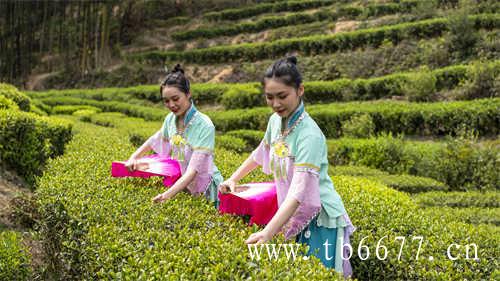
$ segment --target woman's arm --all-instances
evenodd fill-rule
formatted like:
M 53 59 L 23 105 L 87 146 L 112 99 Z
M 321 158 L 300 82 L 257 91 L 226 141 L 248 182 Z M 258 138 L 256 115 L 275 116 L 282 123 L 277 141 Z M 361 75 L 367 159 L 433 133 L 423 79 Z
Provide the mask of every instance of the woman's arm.
M 220 184 L 219 189 L 220 193 L 226 193 L 234 191 L 236 185 L 238 181 L 245 177 L 247 175 L 257 167 L 260 165 L 252 159 L 254 158 L 250 155 L 231 176 L 229 179 Z
M 293 198 L 287 198 L 280 207 L 269 223 L 266 226 L 263 230 L 252 234 L 245 242 L 247 244 L 261 244 L 271 240 L 273 236 L 277 234 L 283 226 L 291 217 L 295 212 L 299 206 L 299 202 Z
M 153 142 L 158 142 L 161 138 L 161 130 L 159 130 L 152 136 L 141 145 L 129 158 L 126 164 L 125 165 L 129 171 L 133 171 L 137 169 L 138 167 L 137 163 L 137 159 L 138 159 L 144 156 L 149 152 L 154 149 L 152 145 Z
M 187 187 L 189 183 L 194 180 L 197 174 L 197 171 L 193 169 L 188 169 L 185 174 L 180 177 L 175 183 L 175 184 L 166 191 L 165 192 L 160 194 L 153 198 L 153 202 L 159 203 L 172 198 L 178 193 Z

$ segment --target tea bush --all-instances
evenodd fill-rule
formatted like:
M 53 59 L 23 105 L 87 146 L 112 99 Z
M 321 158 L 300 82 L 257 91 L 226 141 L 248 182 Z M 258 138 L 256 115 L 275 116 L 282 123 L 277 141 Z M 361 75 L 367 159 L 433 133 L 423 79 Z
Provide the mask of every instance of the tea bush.
M 19 233 L 12 231 L 0 231 L 0 280 L 30 280 L 31 276 L 30 260 L 31 260 L 29 252 L 22 243 L 22 238 Z
M 100 127 L 77 122 L 75 128 L 79 132 L 70 144 L 66 155 L 50 161 L 49 168 L 39 180 L 38 199 L 42 209 L 44 237 L 52 243 L 54 262 L 65 279 L 133 279 L 170 277 L 192 279 L 273 279 L 284 278 L 321 280 L 335 277 L 333 272 L 325 269 L 317 260 L 289 262 L 283 258 L 270 262 L 266 260 L 250 261 L 243 240 L 254 231 L 237 218 L 218 215 L 215 209 L 203 199 L 181 194 L 171 201 L 161 205 L 152 204 L 150 199 L 162 189 L 161 179 L 110 179 L 109 166 L 111 161 L 125 158 L 133 151 L 122 129 Z M 426 217 L 409 196 L 372 181 L 344 176 L 334 176 L 333 180 L 336 188 L 342 197 L 353 223 L 358 227 L 352 241 L 353 248 L 357 249 L 364 237 L 363 243 L 373 248 L 378 241 L 387 235 L 382 242 L 388 249 L 389 259 L 381 260 L 374 257 L 364 260 L 354 256 L 351 260 L 356 277 L 363 280 L 413 279 L 426 280 L 468 278 L 490 279 L 498 266 L 495 255 L 498 250 L 499 234 L 492 228 L 476 227 L 439 218 Z M 463 245 L 474 242 L 478 245 L 479 261 L 451 260 L 443 255 L 451 242 Z M 216 162 L 226 179 L 246 157 L 219 148 L 216 152 Z M 412 235 L 425 235 L 420 259 L 415 259 L 417 244 L 413 243 L 402 250 L 401 261 L 396 260 L 401 244 L 393 239 L 397 236 L 407 236 L 408 240 Z M 249 181 L 265 180 L 261 173 L 253 173 Z M 436 258 L 432 261 L 428 259 L 429 254 Z
M 48 158 L 57 156 L 63 154 L 65 145 L 72 138 L 72 124 L 64 120 L 39 116 L 38 115 L 17 110 L 7 109 L 9 110 L 0 110 L 0 155 L 2 163 L 13 169 L 30 183 L 33 183 L 35 176 L 40 174 L 43 167 Z
M 419 206 L 428 207 L 455 207 L 459 208 L 476 207 L 500 208 L 500 192 L 496 191 L 483 192 L 475 191 L 469 191 L 465 192 L 431 192 L 419 194 L 413 197 Z
M 433 103 L 413 103 L 393 101 L 361 102 L 337 103 L 306 106 L 307 110 L 311 116 L 318 124 L 328 138 L 337 138 L 342 136 L 342 124 L 348 121 L 353 115 L 366 114 L 371 117 L 375 126 L 375 135 L 384 132 L 390 132 L 396 134 L 403 133 L 407 135 L 433 136 L 454 135 L 459 133 L 464 127 L 469 130 L 475 130 L 480 136 L 497 135 L 499 131 L 500 116 L 497 109 L 500 104 L 500 99 L 480 99 L 472 101 L 439 102 Z M 218 130 L 225 132 L 242 128 L 256 130 L 265 130 L 272 109 L 263 107 L 243 110 L 242 109 L 212 112 L 206 112 L 211 118 Z
M 227 20 L 237 20 L 253 16 L 264 13 L 288 11 L 295 11 L 299 10 L 315 8 L 332 4 L 336 1 L 328 0 L 309 0 L 305 1 L 282 1 L 275 3 L 264 3 L 238 9 L 228 9 L 217 12 L 211 12 L 204 15 L 204 18 L 214 21 Z
M 199 49 L 179 51 L 153 51 L 129 55 L 130 59 L 142 61 L 144 60 L 157 63 L 165 61 L 184 61 L 188 63 L 208 64 L 235 61 L 243 59 L 253 61 L 282 56 L 291 51 L 297 51 L 304 55 L 324 53 L 331 53 L 339 51 L 371 46 L 376 47 L 386 40 L 396 44 L 404 39 L 412 38 L 417 39 L 441 36 L 449 27 L 449 21 L 443 17 L 415 22 L 398 24 L 391 26 L 359 30 L 331 35 L 322 35 L 284 39 L 270 42 L 258 43 L 250 43 L 228 46 L 221 46 Z M 495 14 L 482 14 L 469 17 L 475 29 L 490 29 L 497 28 L 500 24 L 500 17 Z
M 400 138 L 394 138 L 390 136 L 367 139 L 355 139 L 345 138 L 328 141 L 329 162 L 335 165 L 361 165 L 380 169 L 395 174 L 401 174 L 405 173 L 413 175 L 432 178 L 447 184 L 452 190 L 463 190 L 478 189 L 491 190 L 500 187 L 500 180 L 497 172 L 499 168 L 497 161 L 499 150 L 491 145 L 482 146 L 464 142 L 455 141 L 440 143 L 424 143 L 405 141 Z
M 25 111 L 30 111 L 30 100 L 28 96 L 21 92 L 15 87 L 9 84 L 4 83 L 0 83 L 0 97 L 4 97 L 11 100 L 18 105 L 20 110 Z

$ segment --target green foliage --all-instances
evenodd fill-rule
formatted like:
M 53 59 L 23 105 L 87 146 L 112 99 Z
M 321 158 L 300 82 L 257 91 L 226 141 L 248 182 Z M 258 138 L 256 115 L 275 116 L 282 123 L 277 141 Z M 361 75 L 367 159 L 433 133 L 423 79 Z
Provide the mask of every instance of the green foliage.
M 52 114 L 65 114 L 70 115 L 77 111 L 84 110 L 88 110 L 96 112 L 102 111 L 98 108 L 93 106 L 79 105 L 60 105 L 58 106 L 54 106 L 51 111 Z
M 437 207 L 433 207 L 424 209 L 424 213 L 428 216 L 435 216 L 439 217 L 444 218 L 449 221 L 454 221 L 467 223 L 476 225 L 481 224 L 490 224 L 500 226 L 500 208 L 479 208 L 475 207 L 463 208 Z
M 500 61 L 495 61 L 486 63 L 475 63 L 471 65 L 455 65 L 430 71 L 426 69 L 418 71 L 405 73 L 394 73 L 380 77 L 365 79 L 338 79 L 331 81 L 308 81 L 304 83 L 306 92 L 305 99 L 307 103 L 321 103 L 337 101 L 366 100 L 379 99 L 394 96 L 403 96 L 415 92 L 415 88 L 425 95 L 432 96 L 438 91 L 460 87 L 457 91 L 463 89 L 469 89 L 469 84 L 460 81 L 474 81 L 472 91 L 478 87 L 482 87 L 482 93 L 488 93 L 487 85 L 491 85 L 492 75 L 500 73 Z M 51 110 L 43 101 L 51 105 L 62 104 L 69 98 L 76 98 L 88 100 L 127 103 L 141 106 L 151 102 L 159 104 L 161 101 L 158 86 L 154 85 L 148 85 L 124 88 L 78 89 L 64 90 L 53 90 L 41 92 L 28 92 L 35 103 L 49 114 Z M 259 83 L 222 84 L 208 83 L 192 84 L 191 90 L 193 98 L 198 105 L 223 103 L 227 108 L 245 108 L 259 106 L 264 104 L 264 99 L 259 95 L 261 88 Z M 477 69 L 481 69 L 480 75 Z M 483 81 L 489 81 L 486 85 Z M 80 104 L 77 100 L 74 104 Z
M 240 130 L 230 131 L 226 133 L 226 135 L 235 137 L 240 138 L 246 141 L 250 148 L 249 152 L 250 151 L 256 148 L 264 138 L 264 132 L 260 131 L 248 130 L 242 129 Z
M 17 88 L 9 84 L 1 83 L 0 84 L 0 97 L 4 97 L 11 100 L 18 105 L 21 110 L 24 111 L 29 111 L 30 109 L 30 101 L 29 97 L 24 94 L 17 89 Z
M 40 175 L 43 167 L 48 158 L 60 155 L 64 152 L 64 146 L 72 138 L 72 125 L 68 121 L 40 116 L 32 113 L 28 113 L 16 110 L 0 110 L 0 149 L 1 161 L 13 169 L 20 175 L 26 178 L 29 183 L 34 183 L 34 179 L 36 175 Z
M 380 170 L 364 166 L 358 166 L 360 165 L 355 166 L 341 165 L 334 165 L 330 167 L 330 171 L 329 171 L 332 176 L 344 175 L 353 176 L 377 176 L 388 175 L 388 173 Z
M 348 7 L 342 6 L 334 11 L 323 10 L 313 13 L 303 12 L 291 13 L 284 16 L 271 16 L 265 17 L 253 22 L 247 22 L 221 26 L 203 26 L 196 29 L 176 32 L 172 34 L 172 38 L 176 40 L 186 40 L 198 38 L 211 38 L 221 36 L 230 36 L 245 33 L 256 32 L 268 29 L 314 22 L 325 20 L 334 21 L 339 18 L 355 18 L 361 15 L 364 17 L 377 16 L 402 12 L 409 11 L 411 7 L 416 5 L 417 1 L 407 1 L 400 4 L 394 3 L 382 3 L 370 4 L 365 7 L 353 6 Z
M 245 108 L 257 106 L 261 106 L 265 104 L 265 100 L 263 95 L 260 89 L 255 88 L 250 85 L 246 87 L 242 86 L 237 87 L 235 86 L 232 87 L 222 95 L 221 103 L 223 104 L 226 109 Z
M 498 107 L 500 103 L 500 98 L 480 99 L 472 101 L 424 103 L 413 103 L 393 101 L 360 102 L 340 103 L 307 106 L 307 111 L 316 122 L 328 138 L 337 138 L 342 136 L 342 124 L 348 121 L 353 116 L 364 114 L 369 114 L 375 125 L 375 133 L 390 132 L 397 134 L 429 136 L 441 136 L 450 134 L 455 135 L 459 133 L 463 127 L 470 130 L 475 130 L 479 136 L 495 135 L 499 134 L 498 119 Z M 218 130 L 225 131 L 237 130 L 242 128 L 256 130 L 265 130 L 271 110 L 265 107 L 259 107 L 245 110 L 229 110 L 222 112 L 206 112 L 211 118 Z
M 45 104 L 41 101 L 40 100 L 35 98 L 36 99 L 31 99 L 31 105 L 38 108 L 48 114 L 51 114 L 52 107 L 49 106 Z
M 78 123 L 77 130 L 82 133 L 77 135 L 64 156 L 51 161 L 51 167 L 40 180 L 39 199 L 43 212 L 43 233 L 53 252 L 54 261 L 61 276 L 67 279 L 113 279 L 117 277 L 137 279 L 146 278 L 163 278 L 167 275 L 195 279 L 229 279 L 234 277 L 261 279 L 275 278 L 286 276 L 296 279 L 310 271 L 316 272 L 314 279 L 335 278 L 335 274 L 327 270 L 317 261 L 289 263 L 284 258 L 272 263 L 263 261 L 253 263 L 248 259 L 247 248 L 241 242 L 253 231 L 241 221 L 229 216 L 220 216 L 214 208 L 203 199 L 181 194 L 168 204 L 156 205 L 150 202 L 151 197 L 159 192 L 160 179 L 112 179 L 109 174 L 109 164 L 111 160 L 126 159 L 133 150 L 125 136 L 124 132 L 114 128 L 97 127 Z M 217 166 L 226 174 L 237 167 L 241 156 L 219 149 Z M 81 173 L 93 176 L 76 176 Z M 178 254 L 171 256 L 172 250 Z M 256 265 L 262 270 L 254 270 Z M 252 179 L 259 180 L 259 176 Z
M 75 111 L 71 114 L 74 116 L 80 117 L 80 120 L 83 121 L 88 121 L 90 120 L 90 116 L 95 114 L 97 113 L 95 110 L 91 109 L 80 109 Z
M 0 95 L 0 109 L 8 109 L 19 110 L 19 108 L 17 104 L 12 100 L 2 95 L 1 97 Z
M 31 258 L 28 250 L 22 243 L 22 239 L 21 235 L 13 231 L 0 231 L 0 280 L 30 280 L 31 276 L 30 262 Z
M 329 162 L 335 165 L 360 165 L 380 169 L 395 174 L 401 174 L 405 173 L 413 175 L 431 178 L 447 184 L 452 190 L 467 190 L 474 189 L 491 190 L 500 187 L 500 179 L 498 173 L 499 166 L 497 161 L 499 150 L 492 145 L 479 145 L 461 140 L 450 140 L 444 143 L 424 143 L 405 141 L 400 138 L 394 138 L 390 136 L 369 139 L 348 139 L 328 140 Z
M 264 13 L 273 13 L 285 11 L 295 11 L 320 7 L 332 4 L 334 3 L 334 1 L 328 0 L 309 0 L 305 1 L 282 1 L 275 3 L 265 3 L 254 5 L 248 7 L 237 9 L 229 9 L 223 10 L 219 12 L 211 12 L 204 15 L 206 19 L 214 21 L 227 20 L 237 20 L 253 16 Z
M 217 136 L 216 139 L 216 145 L 221 148 L 239 153 L 241 153 L 245 151 L 248 145 L 247 145 L 246 141 L 240 138 L 232 136 L 227 135 L 223 135 L 221 136 Z
M 436 92 L 437 79 L 431 72 L 427 67 L 423 67 L 420 72 L 418 72 L 411 76 L 410 77 L 409 83 L 404 84 L 403 90 L 408 97 L 409 101 L 426 102 L 433 100 L 433 96 Z
M 472 99 L 490 97 L 500 97 L 500 70 L 492 65 L 490 64 L 481 64 L 480 62 L 476 62 L 469 67 L 467 71 L 467 75 L 463 82 L 461 83 L 461 87 L 456 90 L 458 93 L 457 99 Z
M 449 21 L 443 17 L 415 22 L 405 23 L 377 28 L 366 29 L 329 35 L 323 35 L 291 38 L 261 43 L 249 43 L 227 46 L 221 46 L 199 49 L 179 51 L 153 51 L 130 55 L 130 59 L 141 60 L 146 60 L 158 63 L 166 60 L 171 61 L 183 61 L 191 63 L 205 64 L 238 61 L 242 59 L 253 61 L 282 56 L 291 51 L 297 51 L 304 55 L 309 55 L 323 53 L 333 53 L 338 51 L 349 50 L 367 46 L 377 47 L 387 40 L 395 44 L 409 38 L 428 38 L 440 36 L 449 28 Z M 475 29 L 483 28 L 490 29 L 500 26 L 500 17 L 494 13 L 467 17 L 473 24 Z
M 414 196 L 416 203 L 423 207 L 451 207 L 462 208 L 475 207 L 496 208 L 500 208 L 500 193 L 496 190 L 494 191 L 482 192 L 478 191 L 456 192 L 441 192 L 443 191 L 423 193 Z
M 374 124 L 371 116 L 367 114 L 360 114 L 362 115 L 352 116 L 350 120 L 342 124 L 342 131 L 344 136 L 351 137 L 366 138 L 374 135 L 375 128 L 375 124 Z
M 461 1 L 461 7 L 457 13 L 452 14 L 449 18 L 449 38 L 450 50 L 454 52 L 460 58 L 465 58 L 470 55 L 474 48 L 478 40 L 478 35 L 475 30 L 474 22 L 470 18 L 470 9 L 471 8 L 467 7 L 466 1 Z
M 382 171 L 364 166 L 335 166 L 330 169 L 331 175 L 347 175 L 361 177 L 382 183 L 387 186 L 403 192 L 416 193 L 432 191 L 447 190 L 448 188 L 445 184 L 429 178 L 413 176 L 411 175 L 391 175 Z
M 316 260 L 305 262 L 290 262 L 283 258 L 271 262 L 264 260 L 251 262 L 242 241 L 253 231 L 240 220 L 230 216 L 220 216 L 214 208 L 203 199 L 181 194 L 167 204 L 155 205 L 150 202 L 151 197 L 160 192 L 161 180 L 149 179 L 112 179 L 109 174 L 109 164 L 111 160 L 125 159 L 133 150 L 121 129 L 99 127 L 77 123 L 76 128 L 78 132 L 65 155 L 51 161 L 49 168 L 39 182 L 39 203 L 42 207 L 44 237 L 54 251 L 52 255 L 57 260 L 61 275 L 66 279 L 123 279 L 162 278 L 167 274 L 175 278 L 204 279 L 277 279 L 281 278 L 322 280 L 335 278 L 334 273 L 327 270 Z M 364 261 L 355 256 L 351 259 L 356 277 L 363 280 L 423 279 L 489 278 L 496 268 L 494 259 L 498 246 L 498 235 L 489 228 L 474 228 L 468 225 L 424 216 L 408 196 L 368 180 L 343 176 L 333 177 L 336 188 L 342 197 L 353 223 L 358 227 L 352 240 L 355 253 L 363 238 L 369 236 L 362 242 L 372 250 L 381 237 L 388 236 L 382 243 L 389 249 L 400 249 L 400 244 L 394 237 L 426 234 L 425 242 L 421 255 L 438 257 L 432 262 L 424 258 L 415 261 L 416 246 L 404 247 L 401 261 L 397 261 L 395 250 L 390 250 L 388 260 L 381 261 L 373 255 Z M 451 261 L 443 255 L 450 243 L 468 244 L 473 236 L 473 242 L 478 244 L 480 260 L 474 263 L 463 260 Z M 226 178 L 247 156 L 218 149 L 216 153 L 216 163 Z M 256 181 L 265 179 L 261 174 L 254 174 L 247 180 Z M 85 178 L 81 174 L 92 175 Z

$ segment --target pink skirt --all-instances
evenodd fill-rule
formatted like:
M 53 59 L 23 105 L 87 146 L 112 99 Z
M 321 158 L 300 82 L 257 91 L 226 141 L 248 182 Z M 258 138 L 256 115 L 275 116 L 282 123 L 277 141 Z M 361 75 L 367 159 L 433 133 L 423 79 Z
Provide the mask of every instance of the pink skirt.
M 161 157 L 156 154 L 152 154 L 139 159 L 138 160 L 138 169 L 134 171 L 130 172 L 125 166 L 126 162 L 122 161 L 118 161 L 112 162 L 111 169 L 111 173 L 112 177 L 137 177 L 148 178 L 154 176 L 164 176 L 163 184 L 168 187 L 172 186 L 181 176 L 181 169 L 180 165 L 178 161 L 170 158 Z
M 219 206 L 219 211 L 222 215 L 224 213 L 238 215 L 250 215 L 250 226 L 254 223 L 260 225 L 265 225 L 272 219 L 278 208 L 276 190 L 274 182 L 266 182 L 264 183 L 251 183 L 240 186 L 245 191 L 224 194 L 220 193 L 218 195 L 220 201 Z

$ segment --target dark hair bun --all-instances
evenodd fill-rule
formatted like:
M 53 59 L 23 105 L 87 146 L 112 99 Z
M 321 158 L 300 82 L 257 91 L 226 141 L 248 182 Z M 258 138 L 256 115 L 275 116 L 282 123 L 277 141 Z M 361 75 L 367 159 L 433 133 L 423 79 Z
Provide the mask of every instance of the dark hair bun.
M 288 56 L 286 59 L 286 60 L 288 63 L 292 63 L 293 65 L 297 65 L 297 58 L 294 56 Z
M 180 64 L 177 64 L 172 71 L 172 73 L 176 73 L 179 72 L 183 74 L 184 74 L 184 70 L 182 68 Z

